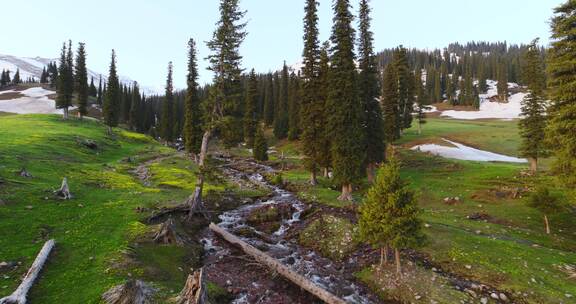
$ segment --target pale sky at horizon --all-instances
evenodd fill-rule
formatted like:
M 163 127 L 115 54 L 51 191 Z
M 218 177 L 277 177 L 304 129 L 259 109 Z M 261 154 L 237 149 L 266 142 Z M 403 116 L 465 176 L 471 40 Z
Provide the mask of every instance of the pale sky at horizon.
M 160 87 L 164 85 L 168 61 L 174 61 L 175 86 L 182 89 L 185 85 L 187 42 L 189 38 L 196 38 L 201 59 L 209 54 L 204 42 L 210 39 L 218 17 L 219 0 L 162 0 L 110 0 L 90 1 L 68 0 L 39 0 L 9 1 L 0 4 L 0 18 L 4 27 L 0 39 L 0 54 L 30 57 L 58 58 L 62 42 L 70 38 L 75 44 L 80 41 L 86 43 L 89 68 L 107 74 L 111 48 L 117 49 L 119 73 L 135 80 L 145 86 Z M 485 0 L 481 1 L 465 0 L 371 0 L 376 50 L 403 45 L 407 47 L 428 48 L 442 48 L 452 42 L 485 41 L 507 41 L 511 43 L 527 43 L 538 36 L 545 45 L 549 40 L 549 20 L 553 13 L 553 8 L 564 2 L 563 0 Z M 264 72 L 279 68 L 285 59 L 289 65 L 300 61 L 302 50 L 302 20 L 304 13 L 304 0 L 241 0 L 241 8 L 248 11 L 246 17 L 248 35 L 241 51 L 244 68 Z M 332 21 L 331 0 L 320 0 L 320 28 L 322 41 L 329 38 Z M 201 83 L 210 82 L 212 74 L 206 70 L 207 62 L 200 60 Z M 355 14 L 357 0 L 353 0 Z

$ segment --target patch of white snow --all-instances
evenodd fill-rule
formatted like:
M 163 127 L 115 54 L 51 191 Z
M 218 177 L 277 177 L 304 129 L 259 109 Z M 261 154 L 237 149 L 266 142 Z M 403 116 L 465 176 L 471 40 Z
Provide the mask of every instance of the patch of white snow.
M 412 147 L 411 150 L 417 151 L 426 152 L 446 158 L 471 161 L 492 162 L 526 163 L 527 160 L 495 153 L 481 150 L 470 147 L 446 139 L 442 139 L 446 142 L 454 146 L 445 146 L 434 144 L 425 144 Z

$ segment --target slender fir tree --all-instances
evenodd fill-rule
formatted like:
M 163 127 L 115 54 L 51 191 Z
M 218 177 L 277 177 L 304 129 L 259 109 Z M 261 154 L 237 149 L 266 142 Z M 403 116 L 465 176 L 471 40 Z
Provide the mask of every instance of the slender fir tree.
M 522 72 L 524 81 L 529 89 L 529 93 L 524 99 L 522 105 L 522 118 L 519 123 L 520 133 L 523 139 L 520 149 L 521 155 L 529 159 L 532 173 L 536 173 L 538 169 L 538 160 L 549 155 L 548 150 L 544 142 L 545 137 L 546 117 L 546 100 L 544 95 L 545 85 L 545 76 L 543 68 L 544 65 L 541 59 L 540 52 L 537 44 L 539 39 L 535 39 L 530 45 L 524 55 L 524 63 Z
M 399 46 L 394 53 L 393 65 L 396 70 L 395 75 L 397 78 L 398 88 L 397 86 L 398 94 L 398 105 L 399 109 L 397 115 L 398 124 L 396 126 L 396 139 L 400 138 L 403 129 L 411 128 L 413 107 L 414 107 L 413 100 L 414 93 L 413 89 L 413 85 L 411 85 L 411 77 L 407 54 L 407 50 L 403 46 Z M 433 87 L 436 83 L 435 80 L 430 83 Z M 436 76 L 435 71 L 433 76 Z
M 320 86 L 320 56 L 319 41 L 318 18 L 318 2 L 315 0 L 306 0 L 304 23 L 304 48 L 303 52 L 304 64 L 302 71 L 303 85 L 302 89 L 301 112 L 302 139 L 303 151 L 305 156 L 304 163 L 307 169 L 310 173 L 310 184 L 317 185 L 317 174 L 320 168 L 322 153 L 326 152 L 323 148 L 324 143 L 323 138 L 323 133 L 325 118 L 325 102 L 319 94 Z
M 391 143 L 400 138 L 399 129 L 400 119 L 399 110 L 398 81 L 396 74 L 396 69 L 391 63 L 385 68 L 384 73 L 381 98 L 383 107 L 384 135 L 385 142 Z
M 89 87 L 89 96 L 96 98 L 97 96 L 97 89 L 94 82 L 94 78 L 92 75 Z
M 362 104 L 358 95 L 357 79 L 354 48 L 355 33 L 352 27 L 353 17 L 350 11 L 351 7 L 349 0 L 335 0 L 333 5 L 334 15 L 331 39 L 332 43 L 332 51 L 330 81 L 330 90 L 328 94 L 328 106 L 330 110 L 330 115 L 328 123 L 333 140 L 332 145 L 332 158 L 335 183 L 341 184 L 342 192 L 338 200 L 352 200 L 353 184 L 357 183 L 364 175 L 365 163 L 365 142 L 363 128 L 363 124 L 365 120 Z
M 23 82 L 21 81 L 23 80 L 21 80 L 19 68 L 17 68 L 17 69 L 12 80 L 12 84 L 17 85 Z
M 264 121 L 265 125 L 270 126 L 273 124 L 274 118 L 275 108 L 274 110 L 275 103 L 274 99 L 273 76 L 272 74 L 268 74 L 266 78 L 265 91 L 263 117 L 264 115 Z
M 99 84 L 97 92 L 97 103 L 101 108 L 103 104 L 103 92 L 102 79 L 102 75 L 100 75 Z
M 208 58 L 210 65 L 209 69 L 214 73 L 214 80 L 210 95 L 204 107 L 206 114 L 204 122 L 204 132 L 199 159 L 200 173 L 197 177 L 195 191 L 188 199 L 187 203 L 190 207 L 189 218 L 199 211 L 202 201 L 202 193 L 204 182 L 204 175 L 201 171 L 206 170 L 205 162 L 209 142 L 215 128 L 218 127 L 226 129 L 235 126 L 226 122 L 234 121 L 240 101 L 242 87 L 240 82 L 242 71 L 241 65 L 242 57 L 239 52 L 240 47 L 246 36 L 245 28 L 247 24 L 242 22 L 245 12 L 239 9 L 239 0 L 220 0 L 220 20 L 216 23 L 217 28 L 214 33 L 213 38 L 207 44 L 212 53 Z M 230 121 L 227 117 L 233 117 Z
M 373 181 L 377 164 L 383 161 L 385 148 L 383 127 L 382 110 L 378 98 L 380 92 L 378 74 L 373 47 L 373 34 L 370 29 L 371 23 L 369 0 L 361 0 L 360 4 L 359 19 L 359 37 L 358 41 L 359 65 L 360 70 L 359 79 L 359 96 L 362 103 L 365 116 L 364 129 L 365 149 L 366 156 L 367 174 L 369 182 Z
M 279 92 L 278 105 L 276 108 L 276 112 L 274 124 L 274 134 L 277 139 L 283 139 L 287 137 L 288 133 L 288 111 L 289 89 L 289 77 L 288 68 L 285 62 L 284 63 L 280 80 L 280 88 Z
M 85 43 L 79 43 L 76 56 L 75 75 L 75 85 L 77 94 L 77 98 L 78 112 L 81 118 L 87 114 L 88 98 L 88 76 L 86 64 L 86 58 Z
M 73 94 L 74 90 L 73 64 L 71 46 L 71 41 L 69 41 L 67 46 L 65 42 L 63 45 L 59 66 L 57 90 L 56 107 L 58 109 L 63 109 L 63 118 L 68 120 L 68 113 L 69 109 L 72 105 Z
M 200 149 L 202 138 L 200 100 L 198 94 L 198 76 L 197 63 L 196 44 L 194 40 L 190 39 L 188 43 L 188 63 L 187 86 L 185 101 L 185 110 L 184 131 L 183 131 L 185 146 L 187 152 L 197 158 L 198 153 L 200 153 Z
M 317 154 L 316 154 L 318 165 L 323 169 L 325 178 L 329 178 L 329 171 L 332 166 L 332 155 L 331 153 L 332 139 L 328 125 L 328 120 L 331 114 L 331 110 L 328 105 L 328 99 L 330 87 L 330 60 L 328 52 L 330 48 L 329 42 L 326 41 L 321 48 L 320 57 L 318 81 L 318 88 L 317 92 L 318 96 L 317 109 L 317 127 L 319 131 L 317 142 Z
M 119 81 L 117 73 L 116 64 L 116 55 L 114 50 L 112 50 L 111 60 L 108 77 L 107 86 L 105 91 L 103 105 L 103 113 L 104 121 L 108 127 L 108 133 L 111 134 L 112 132 L 112 128 L 117 126 L 119 121 L 120 101 L 121 98 L 120 93 L 120 88 Z
M 141 97 L 137 81 L 133 83 L 132 91 L 131 106 L 129 114 L 128 126 L 132 130 L 141 132 L 142 130 L 138 128 L 141 123 Z
M 253 68 L 248 78 L 248 84 L 245 96 L 244 123 L 244 133 L 246 145 L 249 149 L 254 147 L 254 140 L 256 133 L 258 125 L 257 113 L 258 91 L 257 92 L 258 84 L 256 74 Z
M 290 75 L 289 85 L 288 106 L 288 140 L 297 140 L 300 136 L 301 130 L 299 113 L 300 108 L 301 92 L 300 78 L 293 72 Z
M 576 62 L 576 37 L 573 33 L 576 22 L 576 1 L 569 0 L 555 9 L 555 14 L 551 23 L 553 43 L 548 53 L 548 62 L 547 66 L 549 91 L 552 102 L 549 112 L 549 126 L 546 131 L 556 160 L 554 167 L 564 183 L 572 188 L 576 188 L 576 73 L 574 73 L 574 62 Z
M 255 136 L 253 154 L 254 159 L 258 161 L 266 161 L 268 160 L 268 156 L 267 152 L 268 148 L 267 142 L 263 131 L 261 127 L 257 127 L 257 130 Z
M 161 137 L 166 143 L 170 143 L 174 141 L 173 114 L 174 101 L 173 88 L 173 67 L 172 62 L 169 62 L 168 67 L 168 71 L 165 90 L 165 94 L 164 99 L 162 103 L 161 124 L 160 129 L 161 133 Z
M 499 64 L 498 75 L 498 80 L 497 87 L 499 100 L 502 102 L 507 102 L 508 100 L 508 70 L 507 65 L 502 60 Z

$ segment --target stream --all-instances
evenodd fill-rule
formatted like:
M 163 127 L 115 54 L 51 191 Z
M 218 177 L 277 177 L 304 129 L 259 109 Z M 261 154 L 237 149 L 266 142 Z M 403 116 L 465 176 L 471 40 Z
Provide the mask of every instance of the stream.
M 299 218 L 307 206 L 297 198 L 295 194 L 273 185 L 265 181 L 263 174 L 275 171 L 270 167 L 247 160 L 233 160 L 219 156 L 219 160 L 224 162 L 220 169 L 226 177 L 242 186 L 257 186 L 272 190 L 272 196 L 221 214 L 219 226 L 236 235 L 246 242 L 270 255 L 312 281 L 319 286 L 342 298 L 349 303 L 368 304 L 381 302 L 364 287 L 354 282 L 353 274 L 342 266 L 322 257 L 313 251 L 302 247 L 288 238 L 287 233 L 301 219 Z M 255 303 L 316 303 L 316 299 L 302 291 L 297 286 L 287 287 L 287 282 L 274 285 L 265 282 L 270 280 L 270 274 L 265 275 L 268 270 L 252 264 L 248 257 L 241 263 L 230 262 L 233 257 L 238 250 L 221 240 L 210 231 L 205 231 L 202 241 L 206 254 L 205 258 L 209 277 L 216 281 L 224 281 L 226 286 L 236 286 L 234 304 Z M 291 205 L 292 216 L 283 220 L 279 229 L 272 233 L 265 233 L 247 224 L 247 218 L 253 210 L 272 205 Z M 279 286 L 281 291 L 271 291 Z M 236 169 L 239 164 L 242 169 Z

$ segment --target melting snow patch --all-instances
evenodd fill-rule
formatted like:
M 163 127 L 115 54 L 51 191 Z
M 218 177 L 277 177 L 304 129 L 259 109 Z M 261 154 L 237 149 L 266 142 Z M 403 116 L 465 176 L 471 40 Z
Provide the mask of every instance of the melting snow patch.
M 471 161 L 492 162 L 526 163 L 527 160 L 495 153 L 481 150 L 466 146 L 458 143 L 444 139 L 442 139 L 453 146 L 453 147 L 434 144 L 429 144 L 419 145 L 412 148 L 411 149 L 416 151 L 429 152 L 429 153 L 447 158 L 454 159 Z
M 490 98 L 497 95 L 497 81 L 488 80 L 487 83 L 489 89 L 486 94 L 480 94 L 481 103 L 479 111 L 460 111 L 452 110 L 444 111 L 441 116 L 454 118 L 457 119 L 469 120 L 482 119 L 496 119 L 511 120 L 520 118 L 521 114 L 522 101 L 527 94 L 525 93 L 517 93 L 510 96 L 507 103 L 491 102 Z M 509 88 L 516 88 L 519 86 L 513 83 L 508 83 Z
M 7 100 L 0 100 L 0 111 L 19 114 L 60 114 L 64 111 L 55 108 L 55 101 L 48 98 L 48 96 L 56 92 L 37 87 L 18 92 L 25 96 L 23 97 Z

